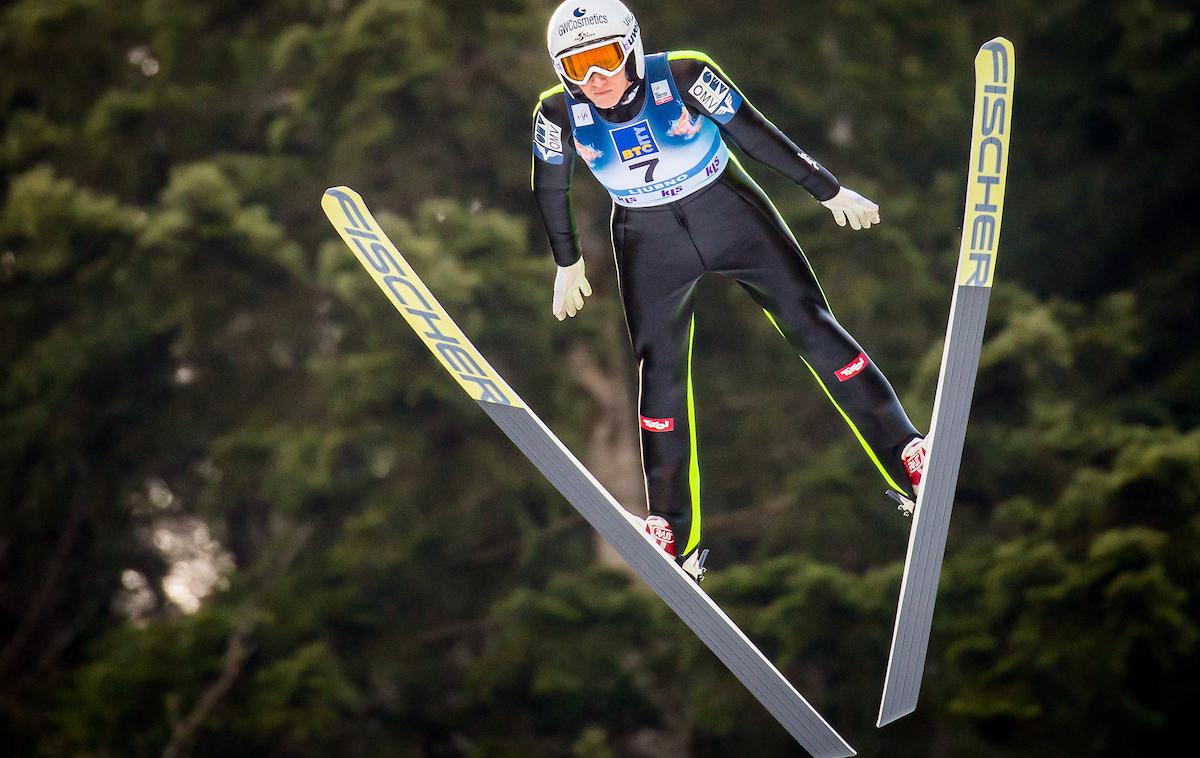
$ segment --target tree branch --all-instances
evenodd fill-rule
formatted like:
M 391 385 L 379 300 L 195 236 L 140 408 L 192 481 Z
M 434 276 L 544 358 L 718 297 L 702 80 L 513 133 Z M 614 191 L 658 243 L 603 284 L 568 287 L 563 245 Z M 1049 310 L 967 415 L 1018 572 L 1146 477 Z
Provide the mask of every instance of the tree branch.
M 216 678 L 204 689 L 189 713 L 182 719 L 172 719 L 172 734 L 162 753 L 162 758 L 183 758 L 191 753 L 195 740 L 205 721 L 233 687 L 254 647 L 251 637 L 259 617 L 251 594 L 239 607 L 237 614 L 238 619 L 228 641 L 221 669 Z M 307 524 L 295 528 L 264 572 L 260 593 L 275 584 L 284 574 L 313 532 L 312 525 Z
M 77 503 L 68 513 L 65 525 L 44 573 L 42 582 L 29 604 L 16 630 L 0 654 L 0 679 L 9 680 L 9 675 L 29 639 L 52 604 L 72 548 L 85 522 L 85 506 Z

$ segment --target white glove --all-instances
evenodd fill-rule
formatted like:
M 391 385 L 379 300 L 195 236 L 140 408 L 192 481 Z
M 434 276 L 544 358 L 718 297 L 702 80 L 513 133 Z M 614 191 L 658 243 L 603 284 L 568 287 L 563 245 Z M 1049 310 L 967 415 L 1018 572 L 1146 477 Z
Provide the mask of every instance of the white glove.
M 828 200 L 822 201 L 823 205 L 831 211 L 838 225 L 844 227 L 848 220 L 851 227 L 855 230 L 870 228 L 871 225 L 880 223 L 879 206 L 856 192 L 845 187 L 841 187 L 836 195 Z
M 583 308 L 584 298 L 593 294 L 590 285 L 586 278 L 584 260 L 582 255 L 577 262 L 569 266 L 562 266 L 558 267 L 554 285 L 554 291 L 552 311 L 554 316 L 561 321 L 568 316 L 573 317 Z

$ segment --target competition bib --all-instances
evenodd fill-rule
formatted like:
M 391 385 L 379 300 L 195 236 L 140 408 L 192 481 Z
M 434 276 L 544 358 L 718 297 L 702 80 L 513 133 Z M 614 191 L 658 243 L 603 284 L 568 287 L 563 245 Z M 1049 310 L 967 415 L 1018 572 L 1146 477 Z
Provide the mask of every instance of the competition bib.
M 641 111 L 633 118 L 619 125 L 606 121 L 586 97 L 576 99 L 566 92 L 576 151 L 618 205 L 642 207 L 665 204 L 689 195 L 715 181 L 724 170 L 728 161 L 728 152 L 717 125 L 708 119 L 688 111 L 677 89 L 664 53 L 646 56 L 643 86 L 648 87 Z

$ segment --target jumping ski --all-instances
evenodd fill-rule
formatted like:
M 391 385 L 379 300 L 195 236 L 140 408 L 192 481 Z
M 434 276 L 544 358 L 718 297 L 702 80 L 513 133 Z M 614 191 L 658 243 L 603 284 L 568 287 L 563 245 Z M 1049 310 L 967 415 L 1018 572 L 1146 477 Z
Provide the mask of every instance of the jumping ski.
M 878 721 L 880 727 L 912 712 L 916 707 L 927 653 L 936 596 L 945 549 L 998 250 L 1006 180 L 1015 75 L 1015 57 L 1012 43 L 1000 36 L 982 45 L 975 58 L 975 99 L 965 212 L 956 279 L 930 428 L 929 459 L 915 507 Z
M 834 758 L 856 755 L 854 751 L 797 691 L 708 595 L 673 561 L 664 556 L 623 509 L 494 370 L 452 320 L 376 222 L 360 196 L 345 186 L 326 190 L 321 207 L 346 244 L 437 359 L 553 485 L 563 495 L 733 673 L 801 746 L 814 756 Z

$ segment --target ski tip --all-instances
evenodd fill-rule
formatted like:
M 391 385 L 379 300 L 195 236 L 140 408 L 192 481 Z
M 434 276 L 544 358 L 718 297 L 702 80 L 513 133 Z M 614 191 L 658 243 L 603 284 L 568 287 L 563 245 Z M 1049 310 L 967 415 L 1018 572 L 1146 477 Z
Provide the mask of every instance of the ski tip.
M 343 185 L 334 185 L 324 190 L 323 196 L 335 196 L 333 197 L 349 195 L 361 199 L 361 197 L 350 187 Z
M 1002 49 L 1011 56 L 1014 52 L 1014 47 L 1011 41 L 1002 36 L 997 36 L 982 45 L 979 49 L 977 55 L 982 55 L 983 53 Z

